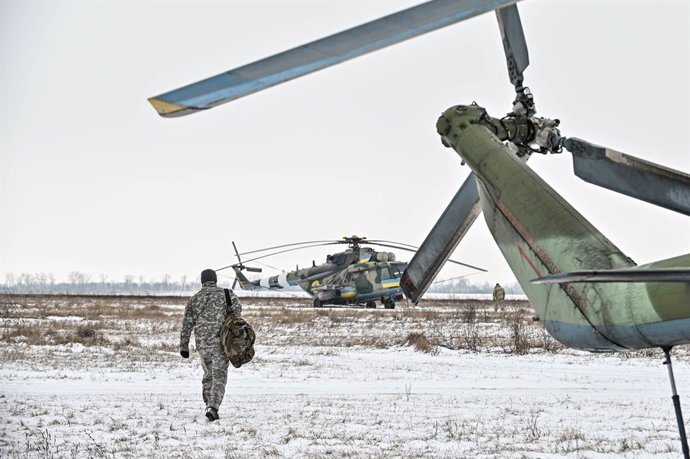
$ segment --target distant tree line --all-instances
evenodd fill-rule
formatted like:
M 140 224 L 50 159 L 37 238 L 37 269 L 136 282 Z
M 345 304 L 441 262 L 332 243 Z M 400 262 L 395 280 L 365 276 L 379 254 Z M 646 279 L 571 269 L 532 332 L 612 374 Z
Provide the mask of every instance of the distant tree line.
M 76 270 L 68 274 L 66 281 L 57 281 L 53 273 L 26 273 L 18 274 L 10 273 L 6 274 L 4 284 L 0 284 L 0 289 L 6 293 L 39 294 L 127 294 L 148 295 L 171 294 L 187 294 L 196 290 L 199 285 L 199 277 L 190 280 L 186 275 L 174 281 L 170 274 L 164 274 L 160 280 L 146 280 L 142 275 L 125 275 L 122 280 L 111 280 L 108 275 L 102 274 L 96 277 Z
M 35 294 L 58 294 L 151 295 L 174 294 L 185 295 L 195 292 L 199 287 L 200 277 L 191 278 L 186 275 L 174 280 L 170 274 L 163 274 L 160 280 L 148 280 L 142 275 L 125 275 L 122 280 L 115 280 L 104 274 L 95 277 L 89 274 L 77 271 L 73 271 L 68 274 L 67 280 L 57 281 L 53 273 L 26 273 L 18 274 L 10 273 L 6 274 L 4 284 L 0 284 L 0 291 L 6 293 Z M 492 293 L 495 285 L 485 282 L 478 284 L 471 283 L 468 279 L 462 277 L 447 279 L 437 279 L 428 289 L 428 293 Z M 523 294 L 522 288 L 516 282 L 506 285 L 502 285 L 507 294 Z M 229 283 L 233 278 L 221 280 L 221 283 Z

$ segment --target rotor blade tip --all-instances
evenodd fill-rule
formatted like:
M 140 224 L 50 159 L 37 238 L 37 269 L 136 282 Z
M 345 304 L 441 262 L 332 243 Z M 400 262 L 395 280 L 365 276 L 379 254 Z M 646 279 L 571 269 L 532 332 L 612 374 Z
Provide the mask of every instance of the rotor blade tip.
M 148 99 L 150 104 L 154 107 L 160 116 L 165 117 L 172 117 L 184 115 L 192 112 L 197 110 L 196 109 L 179 105 L 177 104 L 165 101 L 156 97 L 152 97 Z

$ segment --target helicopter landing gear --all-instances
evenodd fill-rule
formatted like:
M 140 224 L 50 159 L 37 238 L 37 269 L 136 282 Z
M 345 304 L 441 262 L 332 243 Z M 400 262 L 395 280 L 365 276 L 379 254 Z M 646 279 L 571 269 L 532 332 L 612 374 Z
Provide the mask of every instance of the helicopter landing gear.
M 366 304 L 366 308 L 369 309 L 375 309 L 376 307 L 376 303 L 373 301 L 368 301 Z
M 320 308 L 324 305 L 323 304 L 318 298 L 314 298 L 313 303 L 313 307 L 316 308 Z
M 386 309 L 394 309 L 395 307 L 395 302 L 390 298 L 386 298 L 383 302 L 385 310 Z
M 668 369 L 672 392 L 672 399 L 676 415 L 680 437 L 682 450 L 685 459 L 689 459 L 690 457 L 687 438 L 681 408 L 679 396 L 677 393 L 670 354 L 671 347 L 661 347 L 665 355 L 666 359 L 663 363 L 664 365 L 668 365 Z

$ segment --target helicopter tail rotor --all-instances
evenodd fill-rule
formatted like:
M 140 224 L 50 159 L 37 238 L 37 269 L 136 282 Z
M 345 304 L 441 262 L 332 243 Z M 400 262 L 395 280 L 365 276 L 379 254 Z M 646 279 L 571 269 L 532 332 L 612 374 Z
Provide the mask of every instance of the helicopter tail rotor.
M 513 115 L 526 116 L 534 123 L 535 143 L 541 147 L 541 152 L 559 153 L 563 147 L 573 154 L 574 168 L 575 175 L 587 182 L 690 216 L 690 175 L 575 138 L 561 138 L 557 128 L 559 120 L 546 120 L 532 117 L 536 112 L 533 97 L 529 89 L 523 86 L 523 73 L 529 64 L 529 57 L 525 38 L 516 3 L 495 10 L 502 38 L 510 80 L 517 92 L 513 107 Z
M 233 248 L 236 254 L 237 260 L 238 258 L 238 263 L 221 268 L 216 270 L 216 271 L 229 268 L 233 269 L 235 273 L 235 278 L 232 285 L 232 289 L 234 289 L 239 281 L 241 287 L 244 288 L 244 284 L 245 285 L 250 282 L 242 272 L 244 270 L 250 272 L 254 272 L 258 273 L 262 272 L 262 268 L 251 267 L 245 266 L 242 262 L 241 257 L 237 249 L 236 245 L 234 241 L 232 241 Z
M 513 114 L 525 116 L 531 119 L 535 126 L 536 137 L 533 141 L 541 147 L 541 151 L 559 153 L 563 147 L 573 154 L 574 170 L 575 174 L 584 181 L 690 216 L 690 175 L 575 138 L 561 138 L 557 128 L 559 121 L 554 119 L 551 125 L 541 127 L 545 120 L 532 117 L 536 112 L 533 97 L 529 89 L 523 86 L 523 73 L 529 64 L 529 57 L 525 38 L 516 3 L 495 10 L 502 38 L 510 80 L 517 92 L 513 107 Z

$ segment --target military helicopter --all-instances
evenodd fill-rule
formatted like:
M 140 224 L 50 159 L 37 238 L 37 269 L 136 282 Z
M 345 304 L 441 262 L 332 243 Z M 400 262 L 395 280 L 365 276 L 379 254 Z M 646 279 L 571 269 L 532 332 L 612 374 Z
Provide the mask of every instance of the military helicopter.
M 395 309 L 395 302 L 404 299 L 400 284 L 400 278 L 407 266 L 407 262 L 397 261 L 394 253 L 376 250 L 362 245 L 371 245 L 407 251 L 415 252 L 417 248 L 410 245 L 391 241 L 377 240 L 369 240 L 365 237 L 353 235 L 338 240 L 310 241 L 287 244 L 251 251 L 240 254 L 234 242 L 232 244 L 239 262 L 219 269 L 233 268 L 236 277 L 232 288 L 239 282 L 242 289 L 251 290 L 280 290 L 294 286 L 298 286 L 313 297 L 313 306 L 317 308 L 328 304 L 341 305 L 363 305 L 367 308 L 376 308 L 376 301 L 381 301 L 385 309 Z M 325 263 L 317 265 L 313 261 L 311 267 L 299 269 L 254 281 L 249 280 L 241 271 L 262 272 L 261 268 L 247 266 L 244 264 L 282 253 L 314 247 L 336 245 L 348 244 L 346 251 L 327 255 Z M 241 256 L 253 255 L 281 248 L 279 251 L 257 256 L 243 262 Z M 481 271 L 486 270 L 453 260 L 448 260 L 453 263 Z
M 472 171 L 404 271 L 400 286 L 414 303 L 419 299 L 479 214 L 483 212 L 488 228 L 548 332 L 566 346 L 599 353 L 658 347 L 665 353 L 684 457 L 688 458 L 688 445 L 671 363 L 671 347 L 690 343 L 690 255 L 683 255 L 639 267 L 580 214 L 526 164 L 531 155 L 570 152 L 573 156 L 575 175 L 588 182 L 690 216 L 690 175 L 576 138 L 561 136 L 559 120 L 537 117 L 534 95 L 523 84 L 529 58 L 516 0 L 437 0 L 419 5 L 149 99 L 161 116 L 174 117 L 204 110 L 266 88 L 495 9 L 510 77 L 516 96 L 509 114 L 496 119 L 478 104 L 455 105 L 444 112 L 435 125 L 444 145 L 455 150 Z

